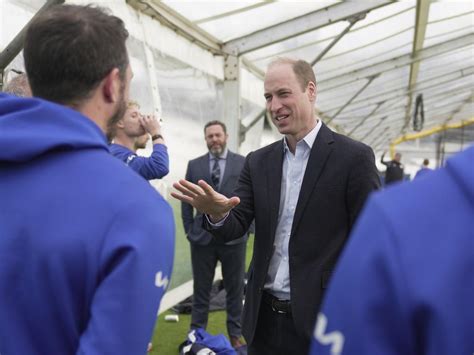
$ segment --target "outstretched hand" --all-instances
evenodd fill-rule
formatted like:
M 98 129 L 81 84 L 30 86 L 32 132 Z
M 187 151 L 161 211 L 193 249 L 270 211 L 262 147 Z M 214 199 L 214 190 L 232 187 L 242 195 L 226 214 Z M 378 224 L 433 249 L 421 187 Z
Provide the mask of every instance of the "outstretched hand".
M 226 216 L 229 211 L 240 203 L 240 199 L 236 197 L 229 198 L 217 192 L 208 184 L 203 180 L 199 180 L 197 185 L 186 180 L 180 180 L 179 182 L 175 182 L 172 186 L 182 193 L 181 194 L 173 192 L 171 194 L 173 197 L 183 202 L 189 203 L 201 213 L 209 215 L 212 222 L 217 222 Z

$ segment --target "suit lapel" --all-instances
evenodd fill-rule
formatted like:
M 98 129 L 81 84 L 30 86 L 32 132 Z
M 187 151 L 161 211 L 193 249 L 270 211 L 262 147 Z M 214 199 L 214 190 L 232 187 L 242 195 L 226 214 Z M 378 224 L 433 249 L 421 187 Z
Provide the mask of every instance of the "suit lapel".
M 280 144 L 276 144 L 273 150 L 269 154 L 265 162 L 266 166 L 267 188 L 267 198 L 269 210 L 270 234 L 273 243 L 273 238 L 274 238 L 277 225 L 278 215 L 280 203 L 281 189 L 283 158 L 283 140 Z
M 204 154 L 206 155 L 202 156 L 200 164 L 199 163 L 201 170 L 202 168 L 201 175 L 202 176 L 203 176 L 205 181 L 212 186 L 212 181 L 210 171 L 210 164 L 209 159 L 210 161 L 209 154 Z
M 220 184 L 220 190 L 225 185 L 230 175 L 231 176 L 232 175 L 232 171 L 231 170 L 233 166 L 233 164 L 234 154 L 230 151 L 228 150 L 225 166 L 224 173 L 222 180 Z
M 318 180 L 331 153 L 333 149 L 332 143 L 334 142 L 332 133 L 327 126 L 323 123 L 317 136 L 310 153 L 303 180 L 293 221 L 292 230 L 292 236 L 302 216 L 304 210 L 312 192 L 315 187 Z

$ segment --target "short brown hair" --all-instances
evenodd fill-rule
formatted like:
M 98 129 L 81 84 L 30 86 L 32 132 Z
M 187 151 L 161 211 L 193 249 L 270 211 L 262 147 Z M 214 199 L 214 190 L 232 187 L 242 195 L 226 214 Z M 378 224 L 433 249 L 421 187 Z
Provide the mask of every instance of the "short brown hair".
M 309 82 L 313 82 L 316 86 L 316 77 L 312 67 L 309 63 L 303 60 L 299 60 L 286 57 L 279 57 L 272 62 L 267 66 L 269 67 L 280 64 L 288 64 L 292 66 L 293 71 L 297 78 L 300 83 L 302 90 L 305 91 L 309 83 Z
M 205 126 L 204 127 L 204 132 L 206 135 L 206 129 L 211 126 L 216 125 L 220 125 L 223 129 L 224 133 L 227 133 L 226 129 L 226 125 L 222 122 L 218 120 L 213 120 L 208 122 L 207 122 Z
M 114 68 L 118 68 L 122 79 L 125 80 L 129 60 L 125 43 L 128 33 L 122 20 L 115 16 L 109 15 L 106 10 L 99 7 L 72 5 L 56 5 L 37 16 L 27 28 L 24 43 L 24 56 L 26 72 L 34 95 L 57 103 L 75 106 L 79 106 Z

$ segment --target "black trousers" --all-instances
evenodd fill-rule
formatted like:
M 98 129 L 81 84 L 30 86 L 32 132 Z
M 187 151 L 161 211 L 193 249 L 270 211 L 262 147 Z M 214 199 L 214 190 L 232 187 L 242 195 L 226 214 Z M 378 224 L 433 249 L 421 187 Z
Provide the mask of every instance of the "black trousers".
M 229 336 L 241 337 L 241 317 L 243 305 L 244 274 L 245 270 L 245 260 L 246 242 L 239 243 L 234 245 L 222 245 L 211 242 L 209 245 L 199 245 L 191 244 L 191 254 L 194 283 L 193 292 L 194 290 L 191 320 L 191 329 L 200 327 L 206 329 L 208 320 L 210 293 L 218 259 L 221 262 L 224 287 L 226 291 L 227 329 Z
M 260 308 L 255 336 L 252 342 L 248 347 L 248 355 L 305 355 L 309 353 L 310 339 L 299 335 L 296 331 L 294 321 L 291 313 L 283 314 L 275 312 L 270 305 L 262 301 Z

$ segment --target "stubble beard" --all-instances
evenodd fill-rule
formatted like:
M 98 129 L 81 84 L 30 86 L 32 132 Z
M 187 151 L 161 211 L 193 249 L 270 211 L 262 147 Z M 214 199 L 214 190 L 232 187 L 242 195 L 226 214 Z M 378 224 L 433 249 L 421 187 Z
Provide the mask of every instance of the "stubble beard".
M 125 83 L 126 82 L 122 81 L 120 89 L 120 94 L 115 113 L 111 116 L 107 123 L 106 134 L 108 142 L 111 142 L 116 133 L 116 125 L 120 119 L 122 119 L 127 109 L 127 104 L 124 98 L 125 87 Z
M 225 148 L 225 144 L 219 144 L 217 145 L 208 147 L 209 150 L 211 154 L 215 156 L 219 156 L 224 152 Z

